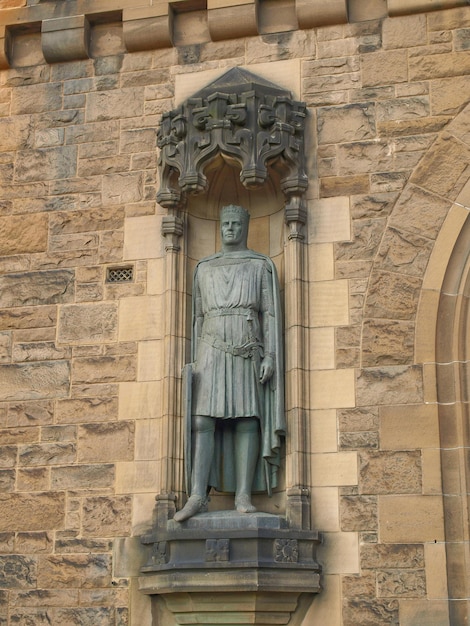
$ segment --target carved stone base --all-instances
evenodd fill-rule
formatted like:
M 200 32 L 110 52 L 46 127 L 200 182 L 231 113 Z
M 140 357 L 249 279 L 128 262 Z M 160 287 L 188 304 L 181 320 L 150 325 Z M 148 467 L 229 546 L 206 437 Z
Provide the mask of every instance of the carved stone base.
M 181 523 L 169 520 L 165 527 L 157 528 L 154 534 L 142 537 L 142 542 L 150 547 L 148 562 L 142 569 L 139 585 L 142 593 L 163 595 L 167 608 L 172 612 L 176 624 L 289 624 L 291 615 L 296 611 L 299 594 L 317 594 L 320 590 L 320 568 L 315 559 L 315 553 L 319 540 L 317 531 L 290 529 L 285 518 L 264 513 L 242 514 L 232 511 L 200 514 Z

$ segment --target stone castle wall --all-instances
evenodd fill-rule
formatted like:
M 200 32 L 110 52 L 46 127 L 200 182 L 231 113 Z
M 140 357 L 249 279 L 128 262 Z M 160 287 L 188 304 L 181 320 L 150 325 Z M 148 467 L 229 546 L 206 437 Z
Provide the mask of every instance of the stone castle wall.
M 48 41 L 38 24 L 54 18 L 54 2 L 0 1 L 4 49 L 0 91 L 0 625 L 45 624 L 152 625 L 150 600 L 138 591 L 139 536 L 151 527 L 155 498 L 168 471 L 169 382 L 164 358 L 168 337 L 167 255 L 160 227 L 165 210 L 154 203 L 158 187 L 156 133 L 162 115 L 231 67 L 241 66 L 286 88 L 308 105 L 308 223 L 306 228 L 308 309 L 301 322 L 307 333 L 309 396 L 303 407 L 308 417 L 305 432 L 313 526 L 324 534 L 318 556 L 323 568 L 323 590 L 303 618 L 293 617 L 294 626 L 347 626 L 387 624 L 441 626 L 464 624 L 466 589 L 466 434 L 466 221 L 470 204 L 470 109 L 470 8 L 455 3 L 433 3 L 446 10 L 423 13 L 429 2 L 350 2 L 348 18 L 340 1 L 341 19 L 324 18 L 329 24 L 298 23 L 306 3 L 283 2 L 284 29 L 272 17 L 273 1 L 262 2 L 265 27 L 246 26 L 210 41 L 208 10 L 186 4 L 166 45 L 128 52 L 135 31 L 102 0 L 94 5 L 101 18 L 88 20 L 91 38 L 69 57 L 62 29 Z M 260 216 L 254 223 L 251 247 L 269 252 L 285 245 L 281 220 Z M 215 227 L 187 237 L 188 254 L 194 261 L 217 242 Z M 72 16 L 93 14 L 92 3 L 68 2 Z M 109 270 L 131 270 L 131 281 L 115 282 Z M 282 237 L 274 245 L 267 230 Z

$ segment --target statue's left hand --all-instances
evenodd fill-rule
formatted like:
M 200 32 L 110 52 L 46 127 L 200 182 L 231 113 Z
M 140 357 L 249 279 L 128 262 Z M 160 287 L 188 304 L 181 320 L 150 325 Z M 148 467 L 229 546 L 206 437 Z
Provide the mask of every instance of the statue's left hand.
M 265 356 L 262 361 L 260 367 L 260 383 L 265 384 L 272 376 L 274 372 L 274 359 L 270 356 Z

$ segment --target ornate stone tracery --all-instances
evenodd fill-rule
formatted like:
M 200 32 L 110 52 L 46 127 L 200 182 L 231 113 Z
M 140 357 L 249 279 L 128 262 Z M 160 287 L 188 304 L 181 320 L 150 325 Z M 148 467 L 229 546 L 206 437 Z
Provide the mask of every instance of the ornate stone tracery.
M 254 189 L 263 184 L 269 176 L 268 167 L 276 169 L 280 176 L 280 186 L 286 198 L 286 204 L 290 209 L 287 213 L 288 220 L 305 221 L 305 211 L 302 200 L 308 184 L 305 168 L 304 143 L 304 132 L 306 116 L 306 104 L 293 100 L 290 93 L 239 68 L 233 68 L 219 79 L 190 98 L 177 108 L 164 114 L 158 136 L 158 145 L 160 149 L 159 165 L 161 177 L 161 185 L 157 197 L 159 204 L 170 209 L 182 208 L 186 203 L 187 196 L 207 191 L 208 182 L 204 169 L 219 155 L 226 161 L 236 164 L 240 169 L 240 181 L 246 189 Z

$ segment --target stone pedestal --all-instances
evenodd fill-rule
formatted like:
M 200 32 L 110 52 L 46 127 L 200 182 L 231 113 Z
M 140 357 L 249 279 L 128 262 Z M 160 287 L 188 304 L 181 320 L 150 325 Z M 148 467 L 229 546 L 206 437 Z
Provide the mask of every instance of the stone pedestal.
M 314 557 L 319 540 L 317 531 L 290 529 L 285 518 L 264 513 L 242 514 L 232 511 L 199 514 L 181 524 L 169 519 L 164 527 L 157 528 L 153 534 L 143 537 L 142 542 L 150 547 L 148 563 L 143 567 L 139 585 L 142 593 L 163 595 L 167 608 L 172 612 L 176 624 L 288 624 L 292 615 L 296 610 L 300 594 L 317 594 L 320 590 L 320 568 Z

